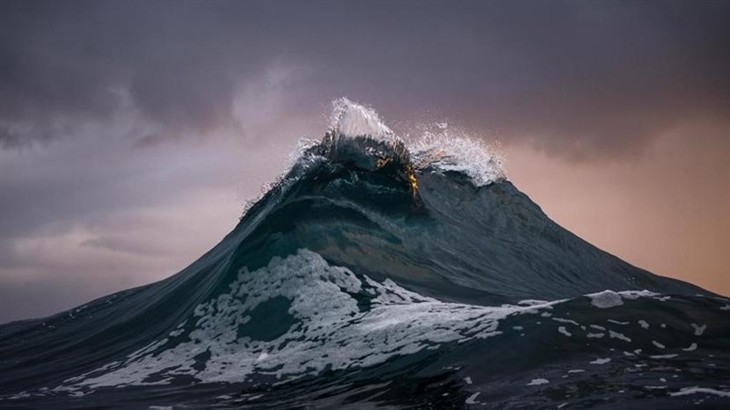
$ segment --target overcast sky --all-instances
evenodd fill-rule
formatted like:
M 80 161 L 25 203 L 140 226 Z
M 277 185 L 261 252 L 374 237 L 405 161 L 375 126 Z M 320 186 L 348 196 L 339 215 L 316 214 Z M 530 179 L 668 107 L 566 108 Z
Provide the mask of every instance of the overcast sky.
M 641 267 L 730 295 L 730 31 L 730 2 L 345 2 L 70 2 L 1 1 L 0 6 L 0 322 L 49 314 L 109 293 L 169 276 L 193 261 L 234 227 L 245 203 L 284 170 L 298 137 L 321 137 L 332 99 L 344 96 L 373 106 L 396 131 L 413 134 L 423 124 L 442 120 L 474 137 L 502 144 L 509 177 L 556 221 L 589 241 Z

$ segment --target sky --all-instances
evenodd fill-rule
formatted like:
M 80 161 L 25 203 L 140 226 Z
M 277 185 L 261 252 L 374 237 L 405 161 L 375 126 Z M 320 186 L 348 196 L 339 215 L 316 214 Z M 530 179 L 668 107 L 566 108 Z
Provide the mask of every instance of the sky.
M 443 121 L 459 132 L 495 144 L 505 157 L 508 177 L 558 223 L 599 247 L 651 272 L 685 280 L 726 296 L 730 294 L 730 25 L 730 2 L 662 2 L 325 2 L 11 1 L 0 1 L 0 322 L 51 314 L 118 290 L 155 281 L 174 274 L 208 250 L 236 225 L 245 205 L 285 170 L 299 137 L 321 138 L 333 100 L 342 96 L 371 105 L 399 135 L 415 136 L 424 125 Z

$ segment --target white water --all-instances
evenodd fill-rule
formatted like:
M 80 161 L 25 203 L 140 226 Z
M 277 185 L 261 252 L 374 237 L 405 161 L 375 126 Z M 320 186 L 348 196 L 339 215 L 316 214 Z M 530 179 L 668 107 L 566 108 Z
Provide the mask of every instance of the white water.
M 166 336 L 136 351 L 120 361 L 110 363 L 86 374 L 66 380 L 56 391 L 76 392 L 103 387 L 121 387 L 131 385 L 169 384 L 175 376 L 188 375 L 202 382 L 245 382 L 251 374 L 269 375 L 283 382 L 319 373 L 328 368 L 335 370 L 369 367 L 386 362 L 390 358 L 438 349 L 444 343 L 458 343 L 495 336 L 502 333 L 498 328 L 499 322 L 511 315 L 534 314 L 566 301 L 558 301 L 526 306 L 503 305 L 498 307 L 480 306 L 443 302 L 406 290 L 390 280 L 379 283 L 365 276 L 359 277 L 346 268 L 329 265 L 319 254 L 301 249 L 296 255 L 272 259 L 268 265 L 255 271 L 242 270 L 227 292 L 196 307 L 193 317 L 179 324 Z M 238 327 L 267 320 L 255 308 L 276 298 L 291 303 L 286 308 L 294 324 L 269 340 L 254 340 L 247 334 L 239 335 Z M 358 306 L 355 294 L 367 297 L 372 303 L 366 310 Z M 196 356 L 210 354 L 207 359 L 196 363 Z M 619 295 L 633 297 L 636 293 L 620 292 Z M 561 333 L 576 337 L 561 326 Z M 603 359 L 592 363 L 605 364 L 607 360 Z M 577 323 L 572 327 L 576 331 L 581 328 Z
M 383 141 L 395 141 L 405 144 L 416 170 L 442 172 L 453 171 L 462 173 L 469 177 L 475 186 L 480 187 L 507 179 L 504 167 L 504 158 L 484 142 L 465 136 L 456 136 L 449 134 L 447 123 L 439 124 L 440 133 L 425 132 L 419 137 L 405 141 L 398 137 L 380 118 L 377 112 L 372 109 L 343 97 L 334 101 L 328 129 L 337 138 L 345 138 L 366 137 Z M 271 183 L 265 184 L 256 198 L 246 201 L 243 211 L 243 215 L 270 190 L 276 185 L 287 185 L 296 181 L 301 174 L 288 178 L 284 178 L 295 165 L 299 165 L 303 171 L 326 159 L 318 156 L 306 154 L 309 149 L 321 143 L 322 141 L 304 137 L 298 140 L 297 145 L 288 155 L 288 163 L 285 171 Z
M 476 186 L 484 186 L 506 179 L 504 167 L 504 159 L 491 147 L 482 141 L 463 136 L 455 136 L 448 133 L 448 129 L 444 127 L 438 134 L 427 132 L 409 143 L 409 150 L 417 169 L 431 168 L 440 171 L 453 171 L 460 172 L 468 176 Z
M 254 271 L 242 270 L 227 292 L 196 307 L 193 317 L 180 323 L 168 335 L 129 355 L 121 361 L 113 362 L 80 376 L 69 379 L 52 391 L 72 394 L 83 394 L 97 388 L 169 384 L 175 376 L 188 375 L 201 382 L 246 382 L 252 374 L 268 375 L 282 382 L 320 373 L 326 369 L 338 370 L 372 367 L 392 358 L 435 350 L 448 343 L 459 343 L 501 335 L 499 323 L 510 315 L 537 314 L 567 301 L 562 300 L 526 306 L 507 305 L 492 307 L 443 302 L 406 290 L 390 280 L 379 283 L 365 276 L 359 277 L 346 268 L 329 265 L 319 254 L 301 249 L 297 254 L 283 259 L 275 257 L 267 266 Z M 255 308 L 276 298 L 289 300 L 287 311 L 295 324 L 272 340 L 253 340 L 249 335 L 238 335 L 239 326 L 266 320 Z M 366 295 L 371 302 L 370 308 L 361 309 L 354 294 Z M 566 318 L 557 322 L 570 325 L 575 332 L 588 329 Z M 636 292 L 617 292 L 628 301 L 643 294 Z M 612 359 L 599 357 L 589 363 L 606 366 Z M 561 332 L 567 336 L 579 337 L 560 326 Z M 196 357 L 209 353 L 209 357 L 196 363 Z M 619 337 L 618 343 L 630 342 L 629 338 Z
M 168 384 L 173 376 L 188 375 L 205 382 L 243 382 L 253 373 L 271 375 L 283 381 L 318 373 L 329 367 L 334 370 L 373 366 L 399 355 L 406 355 L 437 348 L 443 343 L 468 341 L 498 335 L 497 322 L 510 314 L 534 312 L 538 307 L 505 306 L 499 307 L 485 307 L 441 302 L 409 291 L 388 280 L 378 283 L 366 277 L 362 281 L 346 268 L 331 266 L 317 254 L 305 249 L 284 259 L 274 258 L 268 266 L 253 272 L 243 269 L 229 292 L 195 308 L 195 326 L 183 340 L 172 340 L 180 334 L 177 328 L 170 335 L 131 354 L 122 363 L 113 363 L 79 377 L 69 379 L 59 391 L 112 386 Z M 292 302 L 288 310 L 297 323 L 275 340 L 262 341 L 236 335 L 238 327 L 252 321 L 251 313 L 258 305 L 276 297 L 284 297 Z M 354 293 L 369 294 L 373 303 L 367 311 L 360 311 Z M 202 370 L 195 370 L 195 356 L 211 352 Z
M 429 169 L 437 172 L 453 171 L 460 172 L 468 176 L 476 186 L 483 186 L 506 179 L 503 157 L 484 142 L 464 135 L 450 135 L 447 124 L 439 124 L 439 133 L 425 132 L 418 137 L 405 141 L 398 137 L 381 119 L 377 112 L 372 109 L 343 97 L 333 101 L 333 109 L 330 119 L 329 131 L 334 133 L 337 138 L 351 138 L 363 136 L 379 140 L 403 142 L 407 147 L 415 168 L 419 170 Z M 307 160 L 301 156 L 306 149 L 313 145 L 312 140 L 301 140 L 293 156 L 300 160 Z
M 330 123 L 329 130 L 343 137 L 350 137 L 367 136 L 376 139 L 388 139 L 394 137 L 393 131 L 382 122 L 378 114 L 372 109 L 351 101 L 345 97 L 333 101 L 333 110 L 330 117 Z

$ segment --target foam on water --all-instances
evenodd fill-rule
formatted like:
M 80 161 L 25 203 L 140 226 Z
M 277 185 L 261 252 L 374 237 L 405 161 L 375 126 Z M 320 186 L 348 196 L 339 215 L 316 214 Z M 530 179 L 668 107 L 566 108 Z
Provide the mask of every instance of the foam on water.
M 326 369 L 337 370 L 372 367 L 393 358 L 438 350 L 450 343 L 460 343 L 500 335 L 499 322 L 510 316 L 525 314 L 534 315 L 569 301 L 538 302 L 492 307 L 442 302 L 405 289 L 389 279 L 379 282 L 363 275 L 358 276 L 347 268 L 329 265 L 319 254 L 303 249 L 287 258 L 273 258 L 267 266 L 254 271 L 243 268 L 226 292 L 196 307 L 193 316 L 177 325 L 165 336 L 117 361 L 111 362 L 97 369 L 67 380 L 53 391 L 81 395 L 97 388 L 171 384 L 179 376 L 191 377 L 200 382 L 246 383 L 252 375 L 273 378 L 280 383 L 319 374 Z M 556 322 L 587 331 L 587 327 L 571 319 L 553 318 Z M 621 343 L 632 342 L 624 334 L 607 329 L 611 337 Z M 557 331 L 564 336 L 581 337 L 558 325 Z M 601 366 L 612 359 L 599 357 L 589 363 Z M 284 327 L 270 323 L 271 311 L 278 311 L 276 324 L 285 323 Z M 601 292 L 621 297 L 625 292 Z M 590 328 L 604 328 L 591 324 Z M 362 306 L 364 297 L 369 302 Z
M 284 259 L 274 258 L 267 267 L 251 272 L 244 269 L 230 286 L 230 291 L 196 307 L 192 324 L 177 328 L 167 336 L 131 354 L 122 362 L 114 362 L 79 377 L 68 379 L 58 391 L 71 391 L 81 388 L 120 387 L 131 385 L 169 384 L 177 376 L 187 375 L 204 382 L 245 382 L 250 374 L 269 375 L 283 381 L 320 373 L 326 368 L 334 370 L 371 366 L 382 363 L 395 356 L 412 354 L 451 342 L 463 342 L 497 335 L 498 321 L 514 313 L 534 313 L 536 307 L 509 306 L 487 307 L 442 302 L 407 291 L 388 279 L 382 284 L 366 277 L 362 280 L 346 268 L 331 266 L 318 254 L 301 249 L 297 254 Z M 292 318 L 292 325 L 278 334 L 255 339 L 248 335 L 239 336 L 237 330 L 251 323 L 259 325 L 266 321 L 266 314 L 256 308 L 272 301 L 285 304 L 285 310 Z M 362 311 L 354 295 L 367 295 L 371 301 L 369 309 Z
M 153 342 L 119 360 L 110 362 L 92 371 L 65 380 L 61 385 L 4 398 L 16 399 L 62 393 L 77 398 L 108 388 L 167 385 L 190 379 L 202 383 L 260 383 L 262 379 L 274 386 L 328 371 L 353 370 L 373 367 L 400 357 L 416 355 L 440 355 L 465 342 L 505 336 L 532 326 L 513 326 L 516 315 L 540 325 L 538 320 L 547 309 L 556 314 L 546 323 L 555 326 L 559 344 L 597 344 L 603 347 L 603 354 L 596 354 L 586 360 L 593 372 L 603 366 L 609 367 L 624 360 L 682 360 L 682 356 L 699 349 L 697 343 L 666 346 L 654 340 L 638 340 L 647 331 L 635 321 L 623 322 L 609 319 L 617 310 L 590 309 L 595 294 L 572 299 L 551 301 L 524 301 L 518 305 L 482 306 L 443 302 L 405 289 L 389 278 L 381 282 L 328 263 L 317 253 L 302 249 L 287 258 L 273 258 L 266 267 L 251 271 L 244 268 L 223 293 L 197 306 L 192 315 L 171 326 L 168 332 Z M 605 326 L 559 317 L 558 313 L 573 303 L 603 315 Z M 658 294 L 632 291 L 605 291 L 597 294 L 623 299 L 629 305 L 637 298 L 657 299 Z M 551 383 L 544 374 L 531 374 L 522 382 L 530 387 Z M 664 351 L 641 355 L 642 349 L 628 350 L 648 344 Z M 684 334 L 698 336 L 692 331 L 705 325 L 695 325 L 692 329 L 684 329 Z M 477 384 L 468 376 L 462 379 L 470 387 Z M 564 374 L 584 373 L 584 369 L 573 369 Z M 613 325 L 621 326 L 622 333 L 612 329 Z M 647 363 L 634 363 L 638 370 Z M 502 321 L 508 321 L 508 327 L 500 328 Z M 589 333 L 594 328 L 605 333 Z M 472 394 L 475 403 L 478 391 Z
M 695 336 L 701 336 L 707 328 L 707 326 L 705 325 L 698 325 L 694 323 L 691 323 L 692 328 L 693 327 Z
M 671 396 L 680 396 L 698 394 L 713 395 L 721 397 L 726 397 L 730 398 L 730 391 L 724 391 L 710 388 L 706 388 L 695 386 L 691 387 L 686 387 L 679 390 L 680 391 L 670 393 Z
M 623 305 L 622 297 L 617 293 L 613 291 L 609 290 L 605 290 L 605 291 L 593 294 L 587 295 L 591 300 L 592 305 L 601 308 L 610 308 L 618 306 Z

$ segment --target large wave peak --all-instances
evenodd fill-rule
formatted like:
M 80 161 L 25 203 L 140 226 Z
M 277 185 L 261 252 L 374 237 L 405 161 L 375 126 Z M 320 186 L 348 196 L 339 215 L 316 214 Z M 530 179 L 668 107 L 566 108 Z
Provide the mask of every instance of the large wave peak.
M 376 112 L 344 98 L 334 101 L 333 121 L 323 140 L 303 145 L 290 171 L 264 194 L 222 241 L 181 272 L 157 283 L 124 291 L 47 318 L 0 325 L 0 408 L 250 408 L 520 408 L 683 409 L 700 403 L 705 408 L 730 408 L 729 300 L 688 284 L 646 272 L 598 249 L 556 224 L 504 177 L 501 158 L 486 143 L 466 137 L 441 123 L 417 138 L 403 137 L 384 125 Z
M 395 171 L 394 174 L 406 181 L 415 195 L 418 188 L 418 174 L 428 172 L 456 172 L 466 175 L 475 186 L 479 187 L 506 180 L 503 158 L 492 146 L 463 134 L 453 135 L 445 123 L 438 123 L 438 132 L 425 131 L 416 137 L 402 138 L 383 122 L 376 111 L 363 105 L 343 97 L 333 101 L 333 108 L 328 129 L 323 139 L 319 142 L 307 141 L 299 145 L 295 163 L 308 165 L 313 163 L 312 158 L 324 158 L 331 163 L 346 164 L 366 171 Z

